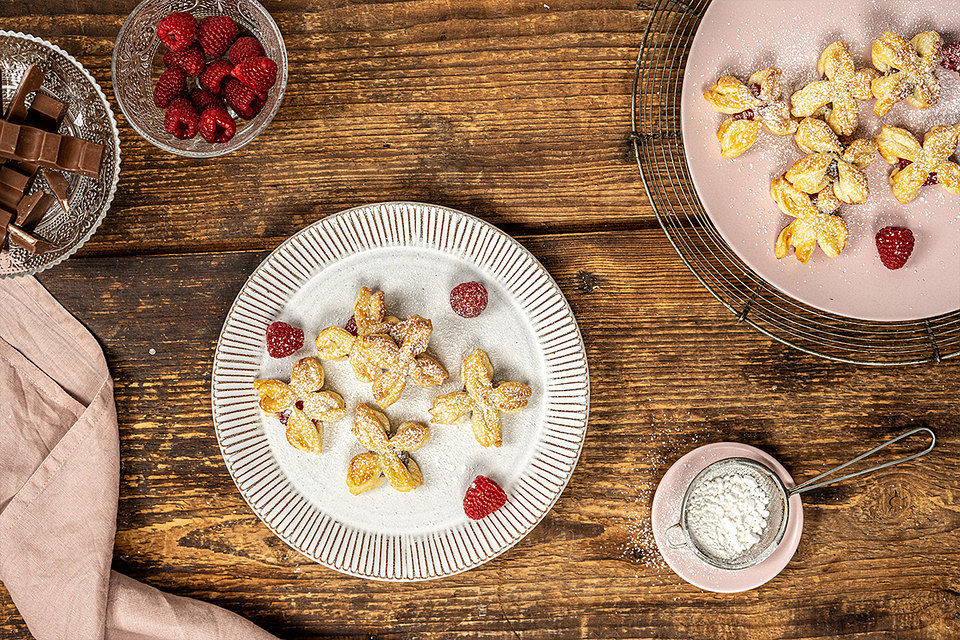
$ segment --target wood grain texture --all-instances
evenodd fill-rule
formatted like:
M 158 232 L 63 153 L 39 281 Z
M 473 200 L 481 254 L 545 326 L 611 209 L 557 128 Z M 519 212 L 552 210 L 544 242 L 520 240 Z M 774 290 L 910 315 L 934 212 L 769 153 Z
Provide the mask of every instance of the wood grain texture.
M 115 378 L 123 461 L 115 568 L 161 588 L 223 604 L 286 639 L 375 637 L 385 639 L 496 638 L 938 639 L 960 637 L 960 421 L 956 410 L 960 381 L 958 363 L 902 369 L 873 369 L 833 364 L 784 348 L 736 322 L 682 265 L 653 219 L 628 148 L 630 79 L 650 3 L 621 0 L 406 2 L 275 0 L 266 2 L 285 35 L 292 67 L 287 97 L 276 121 L 243 152 L 208 162 L 165 155 L 136 136 L 119 114 L 124 159 L 117 199 L 103 226 L 78 256 L 42 275 L 40 280 L 100 338 Z M 215 341 L 229 306 L 248 274 L 278 242 L 305 225 L 346 206 L 391 199 L 418 199 L 461 208 L 514 233 L 550 270 L 571 302 L 588 346 L 593 393 L 590 425 L 581 463 L 556 508 L 523 542 L 493 562 L 460 576 L 412 586 L 366 582 L 309 563 L 274 537 L 243 503 L 220 458 L 210 414 L 209 378 Z M 781 575 L 754 592 L 722 596 L 698 591 L 664 568 L 644 530 L 653 489 L 672 461 L 699 444 L 733 439 L 761 446 L 803 478 L 907 427 L 927 424 L 939 433 L 938 449 L 926 459 L 805 497 L 805 530 L 796 557 Z M 0 4 L 4 27 L 46 37 L 71 52 L 110 90 L 109 68 L 113 39 L 135 0 L 9 1 Z M 0 588 L 0 638 L 30 638 L 6 592 Z
M 572 234 L 519 238 L 554 274 L 580 321 L 592 368 L 592 418 L 580 466 L 558 505 L 533 533 L 505 556 L 466 574 L 425 584 L 394 585 L 360 581 L 308 563 L 271 534 L 244 505 L 220 459 L 209 411 L 209 372 L 220 323 L 246 276 L 266 254 L 246 252 L 119 258 L 76 258 L 41 279 L 102 340 L 116 379 L 123 463 L 116 568 L 164 589 L 225 604 L 286 638 L 317 638 L 338 634 L 392 638 L 616 638 L 956 638 L 960 601 L 957 548 L 960 543 L 960 423 L 954 407 L 960 372 L 955 366 L 871 369 L 835 365 L 784 349 L 734 322 L 685 269 L 659 231 Z M 922 424 L 935 428 L 941 440 L 933 457 L 805 497 L 806 528 L 796 557 L 781 575 L 755 592 L 725 596 L 700 592 L 655 563 L 649 544 L 635 544 L 634 530 L 648 515 L 650 493 L 670 463 L 694 445 L 731 439 L 762 446 L 802 478 L 906 427 Z M 3 603 L 10 638 L 27 638 L 8 601 Z

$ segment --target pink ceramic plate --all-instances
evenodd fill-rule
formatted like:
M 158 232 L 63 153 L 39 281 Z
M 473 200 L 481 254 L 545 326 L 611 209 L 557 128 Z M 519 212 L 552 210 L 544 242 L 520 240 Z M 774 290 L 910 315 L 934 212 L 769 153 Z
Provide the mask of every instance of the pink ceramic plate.
M 757 448 L 740 443 L 722 442 L 699 447 L 680 458 L 665 474 L 655 492 L 651 514 L 654 537 L 660 553 L 673 571 L 683 579 L 704 590 L 722 593 L 733 593 L 753 589 L 765 583 L 780 573 L 794 555 L 800 540 L 803 522 L 802 503 L 799 495 L 790 497 L 790 513 L 784 537 L 775 551 L 759 564 L 743 570 L 725 570 L 716 568 L 704 562 L 687 549 L 672 549 L 664 542 L 667 528 L 679 522 L 681 504 L 685 491 L 695 476 L 708 465 L 721 459 L 737 456 L 757 460 L 776 472 L 788 488 L 795 484 L 787 470 L 771 456 Z
M 685 70 L 681 108 L 683 141 L 693 182 L 711 220 L 737 255 L 762 277 L 787 294 L 820 309 L 848 317 L 884 321 L 914 320 L 960 309 L 960 198 L 938 185 L 923 187 L 918 198 L 905 206 L 895 201 L 887 181 L 891 168 L 879 155 L 866 170 L 871 194 L 866 205 L 843 206 L 841 213 L 851 233 L 846 250 L 837 258 L 829 259 L 818 249 L 805 267 L 792 254 L 778 261 L 772 252 L 778 232 L 791 221 L 777 209 L 769 194 L 770 178 L 782 175 L 801 154 L 791 136 L 776 136 L 763 129 L 755 146 L 735 160 L 721 158 L 716 132 L 725 116 L 714 111 L 701 96 L 721 74 L 730 72 L 745 80 L 752 72 L 774 64 L 782 69 L 785 94 L 817 78 L 817 60 L 824 47 L 839 39 L 845 40 L 858 66 L 870 66 L 871 42 L 887 28 L 908 37 L 931 28 L 942 33 L 948 43 L 960 39 L 960 3 L 941 0 L 849 0 L 841 4 L 832 0 L 796 0 L 789 2 L 749 2 L 741 0 L 714 0 L 706 11 L 693 42 Z M 883 120 L 922 135 L 931 125 L 960 123 L 960 75 L 941 68 L 937 72 L 943 89 L 940 104 L 928 110 L 916 110 L 905 102 L 897 104 Z M 916 237 L 916 247 L 906 266 L 896 272 L 885 269 L 879 259 L 873 237 L 878 229 L 891 224 L 909 227 Z M 860 121 L 857 137 L 875 136 L 882 123 L 872 112 L 873 100 L 859 103 Z

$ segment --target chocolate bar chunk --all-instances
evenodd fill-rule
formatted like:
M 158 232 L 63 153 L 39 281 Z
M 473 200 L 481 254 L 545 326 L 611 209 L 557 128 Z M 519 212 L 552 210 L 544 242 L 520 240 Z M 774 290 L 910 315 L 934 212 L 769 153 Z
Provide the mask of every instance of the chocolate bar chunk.
M 62 135 L 23 125 L 14 125 L 0 121 L 0 157 L 27 163 L 35 163 L 41 166 L 95 178 L 99 175 L 99 170 L 103 155 L 103 145 L 67 135 Z M 18 127 L 18 137 L 15 148 L 11 153 L 9 146 L 9 138 L 15 130 L 10 127 Z
M 16 124 L 8 122 L 4 120 L 0 120 L 0 153 L 6 157 L 14 157 L 16 152 L 17 143 L 20 136 L 20 126 Z
M 8 232 L 7 230 L 9 225 L 13 218 L 13 214 L 0 208 L 0 248 L 5 248 L 6 246 Z
M 42 191 L 38 190 L 22 198 L 17 206 L 16 225 L 23 229 L 33 229 L 41 220 L 44 213 L 49 210 L 52 205 L 54 198 Z
M 41 169 L 42 174 L 54 195 L 59 202 L 64 211 L 69 211 L 69 185 L 67 179 L 59 173 L 48 169 Z
M 30 65 L 20 82 L 12 100 L 6 112 L 5 119 L 15 123 L 19 123 L 23 122 L 27 114 L 27 109 L 25 104 L 27 95 L 36 91 L 39 89 L 44 79 L 44 73 L 35 65 Z
M 48 95 L 37 91 L 30 107 L 27 111 L 24 123 L 28 125 L 56 133 L 65 116 L 68 108 L 67 104 Z
M 50 250 L 53 246 L 51 243 L 28 232 L 13 224 L 7 224 L 7 232 L 9 235 L 9 241 L 25 249 L 32 254 L 36 254 L 43 253 Z
M 22 198 L 28 186 L 32 176 L 25 175 L 7 166 L 3 166 L 0 170 L 0 206 L 10 211 L 16 211 L 18 204 Z

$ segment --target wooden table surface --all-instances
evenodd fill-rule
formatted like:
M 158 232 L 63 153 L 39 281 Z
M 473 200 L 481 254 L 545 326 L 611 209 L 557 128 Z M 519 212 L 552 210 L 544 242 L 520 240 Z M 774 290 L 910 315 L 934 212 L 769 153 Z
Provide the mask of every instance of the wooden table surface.
M 123 160 L 118 197 L 99 231 L 76 256 L 39 278 L 102 342 L 115 378 L 123 460 L 115 564 L 118 570 L 173 593 L 207 599 L 239 612 L 282 638 L 924 638 L 960 638 L 960 363 L 877 369 L 834 364 L 794 352 L 737 323 L 684 267 L 659 229 L 643 191 L 628 139 L 631 76 L 649 12 L 646 0 L 406 0 L 267 0 L 289 48 L 290 78 L 280 115 L 256 141 L 233 156 L 199 161 L 168 155 L 142 140 L 119 114 Z M 399 199 L 440 203 L 478 215 L 514 235 L 549 268 L 573 306 L 583 332 L 592 374 L 592 414 L 581 462 L 557 506 L 531 534 L 507 554 L 463 575 L 421 584 L 384 584 L 347 577 L 307 561 L 272 535 L 245 505 L 221 461 L 210 413 L 209 384 L 214 345 L 226 312 L 246 277 L 273 247 L 304 226 L 348 206 Z M 935 452 L 925 459 L 805 496 L 805 529 L 796 557 L 778 577 L 759 589 L 738 595 L 707 594 L 683 582 L 665 567 L 650 539 L 648 520 L 652 491 L 671 462 L 696 445 L 729 439 L 761 446 L 803 478 L 901 429 L 928 424 L 941 438 Z M 7 0 L 0 4 L 3 27 L 45 37 L 77 56 L 112 97 L 109 63 L 114 39 L 134 0 Z M 17 640 L 30 636 L 4 589 L 0 589 L 0 637 Z

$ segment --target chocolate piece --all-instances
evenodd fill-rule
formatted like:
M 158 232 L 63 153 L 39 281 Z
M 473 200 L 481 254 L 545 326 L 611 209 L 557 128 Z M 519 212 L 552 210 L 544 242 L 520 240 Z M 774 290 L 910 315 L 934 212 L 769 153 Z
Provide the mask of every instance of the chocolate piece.
M 17 207 L 16 225 L 23 229 L 33 229 L 41 220 L 44 213 L 49 210 L 55 199 L 41 190 L 37 190 L 21 199 Z
M 7 231 L 9 235 L 9 241 L 25 249 L 32 254 L 39 254 L 50 250 L 53 246 L 51 243 L 28 232 L 13 224 L 7 224 Z
M 20 134 L 20 126 L 16 124 L 8 122 L 4 120 L 0 120 L 0 153 L 6 157 L 14 155 L 16 151 L 17 144 Z
M 0 130 L 0 157 L 27 163 L 35 163 L 41 166 L 94 178 L 98 177 L 104 150 L 103 145 L 71 136 L 45 131 L 22 124 L 19 128 L 19 135 L 14 152 L 9 152 L 9 132 Z M 17 126 L 6 123 L 6 127 Z
M 69 185 L 67 179 L 60 173 L 47 169 L 41 169 L 42 174 L 54 195 L 59 202 L 64 211 L 69 211 Z
M 65 116 L 68 108 L 67 104 L 43 93 L 36 91 L 33 102 L 26 113 L 25 124 L 53 132 L 57 131 Z
M 29 184 L 31 177 L 23 174 L 7 166 L 3 166 L 0 170 L 0 206 L 8 210 L 15 211 Z
M 13 218 L 13 214 L 7 211 L 0 209 L 0 248 L 5 248 L 6 246 L 8 231 L 8 226 Z
M 15 123 L 22 123 L 27 114 L 27 109 L 25 104 L 27 95 L 36 91 L 39 89 L 44 79 L 44 73 L 35 65 L 30 65 L 20 82 L 12 100 L 6 112 L 5 119 Z

